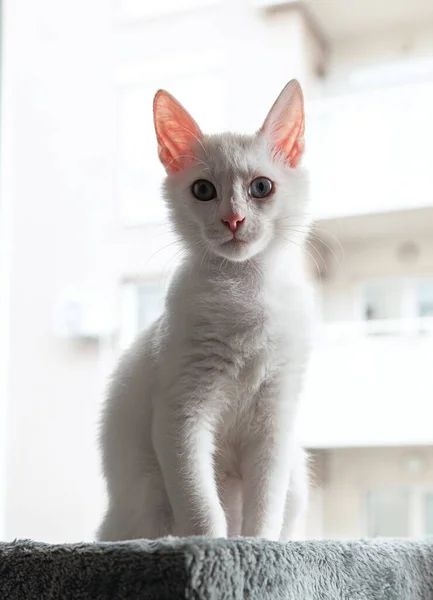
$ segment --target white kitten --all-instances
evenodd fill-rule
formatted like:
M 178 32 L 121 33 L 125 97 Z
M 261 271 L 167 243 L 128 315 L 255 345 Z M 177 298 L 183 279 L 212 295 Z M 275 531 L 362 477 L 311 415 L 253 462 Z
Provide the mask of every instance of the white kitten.
M 206 136 L 182 106 L 164 90 L 155 96 L 154 115 L 160 158 L 167 172 L 164 193 L 173 223 L 189 253 L 176 274 L 167 295 L 164 315 L 141 336 L 124 356 L 114 375 L 103 416 L 102 433 L 103 466 L 110 502 L 98 535 L 100 540 L 154 538 L 171 534 L 222 537 L 229 535 L 257 536 L 277 540 L 290 538 L 296 520 L 305 506 L 308 486 L 304 454 L 296 442 L 294 429 L 299 395 L 310 346 L 310 292 L 303 275 L 301 246 L 308 229 L 307 207 L 308 187 L 305 173 L 297 166 L 303 151 L 304 116 L 302 92 L 296 80 L 285 86 L 259 132 L 252 136 L 228 134 Z

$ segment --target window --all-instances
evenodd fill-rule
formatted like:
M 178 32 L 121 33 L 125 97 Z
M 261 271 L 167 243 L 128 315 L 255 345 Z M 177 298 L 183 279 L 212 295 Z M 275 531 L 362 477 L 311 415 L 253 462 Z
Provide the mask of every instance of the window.
M 160 189 L 164 174 L 164 170 L 157 156 L 157 146 L 153 123 L 152 103 L 156 90 L 161 87 L 171 92 L 185 107 L 192 115 L 204 132 L 209 133 L 220 131 L 224 128 L 225 100 L 223 81 L 219 72 L 211 68 L 200 73 L 187 72 L 177 76 L 163 74 L 157 77 L 154 72 L 144 76 L 145 83 L 136 83 L 123 86 L 120 91 L 119 104 L 118 169 L 118 188 L 121 220 L 126 224 L 136 224 L 162 221 L 165 217 L 165 208 Z
M 424 528 L 425 534 L 429 536 L 433 536 L 433 492 L 425 494 L 424 513 Z
M 369 491 L 365 497 L 365 536 L 370 537 L 410 537 L 421 538 L 426 536 L 433 535 L 433 490 L 427 486 L 392 487 Z
M 367 333 L 379 335 L 400 334 L 404 331 L 411 333 L 423 333 L 429 330 L 429 325 L 418 319 L 433 317 L 433 279 L 409 278 L 396 279 L 390 278 L 384 278 L 365 283 L 362 289 L 362 318 L 369 323 Z
M 419 284 L 417 288 L 417 299 L 418 315 L 421 317 L 433 317 L 433 280 L 428 280 Z
M 137 304 L 137 325 L 138 331 L 141 331 L 147 327 L 159 317 L 163 309 L 164 296 L 162 288 L 158 285 L 152 285 L 140 283 L 136 284 Z
M 120 326 L 119 345 L 121 350 L 129 346 L 141 331 L 147 327 L 159 317 L 163 310 L 164 303 L 165 289 L 158 282 L 135 281 L 123 283 L 121 291 L 120 314 Z
M 364 286 L 363 296 L 364 304 L 364 320 L 397 319 L 403 317 L 404 307 L 403 305 L 406 285 L 404 281 L 384 279 L 368 283 Z
M 367 493 L 367 537 L 407 537 L 410 533 L 410 516 L 409 507 L 410 498 L 408 490 L 404 489 L 390 489 L 392 490 L 375 491 Z

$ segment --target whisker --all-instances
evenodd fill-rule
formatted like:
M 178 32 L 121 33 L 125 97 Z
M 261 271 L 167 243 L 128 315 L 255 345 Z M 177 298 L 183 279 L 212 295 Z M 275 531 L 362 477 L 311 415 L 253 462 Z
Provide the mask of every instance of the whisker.
M 326 247 L 332 255 L 336 262 L 338 270 L 338 276 L 342 275 L 341 274 L 341 265 L 340 260 L 337 255 L 333 248 L 329 245 L 319 236 L 314 236 L 314 240 L 315 239 Z M 341 259 L 344 260 L 344 257 Z M 311 234 L 312 236 L 315 234 Z
M 294 245 L 299 249 L 302 251 L 303 250 L 304 250 L 314 263 L 316 267 L 320 282 L 322 282 L 322 280 L 321 271 L 317 262 L 310 252 L 305 248 L 304 249 L 291 239 L 287 238 L 285 238 L 286 240 Z
M 175 263 L 174 267 L 176 267 L 176 263 L 178 259 L 179 259 L 186 253 L 186 249 L 182 246 L 178 251 L 171 256 L 161 271 L 159 280 L 160 284 L 163 278 L 165 279 L 168 274 L 169 269 L 173 263 Z
M 326 274 L 327 272 L 328 274 L 328 266 L 325 259 L 317 248 L 310 240 L 306 239 L 305 238 L 305 242 L 309 244 L 314 250 L 320 258 L 323 264 L 323 266 Z
M 145 264 L 147 267 L 147 265 L 151 259 L 155 257 L 156 255 L 170 247 L 173 246 L 180 244 L 182 242 L 179 240 L 175 240 L 163 246 L 157 250 L 146 260 Z
M 337 237 L 337 236 L 322 228 L 318 227 L 317 226 L 313 224 L 312 230 L 320 231 L 329 236 L 333 238 L 339 247 L 344 257 L 345 253 L 344 247 L 340 241 Z
M 308 244 L 309 242 L 308 237 L 312 238 L 327 248 L 332 255 L 336 262 L 338 269 L 338 274 L 341 275 L 341 262 L 345 257 L 345 253 L 344 248 L 338 238 L 332 234 L 321 228 L 317 228 L 313 225 L 312 229 L 308 231 L 309 228 L 301 225 L 296 228 L 294 227 L 290 227 L 291 231 L 301 234 L 309 234 L 306 240 Z M 340 259 L 333 248 L 322 237 L 314 232 L 319 229 L 333 238 L 336 242 L 343 255 Z M 323 258 L 317 248 L 315 248 L 318 254 Z
M 202 257 L 200 264 L 199 270 L 201 270 L 203 266 L 205 259 L 206 258 L 209 251 L 208 248 L 205 248 L 205 251 Z

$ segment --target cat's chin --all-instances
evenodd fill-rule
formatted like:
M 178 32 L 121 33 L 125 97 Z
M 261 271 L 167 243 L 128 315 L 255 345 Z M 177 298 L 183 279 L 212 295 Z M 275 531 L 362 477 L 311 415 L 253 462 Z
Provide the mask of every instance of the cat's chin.
M 259 250 L 254 242 L 248 242 L 234 238 L 226 242 L 216 245 L 213 249 L 214 253 L 223 258 L 236 262 L 241 262 L 252 258 Z

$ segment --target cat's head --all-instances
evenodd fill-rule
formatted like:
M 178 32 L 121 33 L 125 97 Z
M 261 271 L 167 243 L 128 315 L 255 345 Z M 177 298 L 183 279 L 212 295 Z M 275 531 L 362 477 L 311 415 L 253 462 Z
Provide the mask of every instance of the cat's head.
M 158 144 L 159 157 L 167 173 L 164 192 L 175 228 L 192 250 L 203 255 L 208 252 L 233 261 L 242 261 L 284 242 L 299 244 L 307 233 L 308 219 L 307 214 L 308 184 L 305 172 L 298 166 L 304 150 L 304 111 L 302 91 L 297 81 L 291 81 L 283 89 L 258 132 L 249 136 L 226 133 L 218 135 L 205 135 L 190 115 L 171 95 L 164 91 L 157 92 L 154 102 L 154 120 Z

